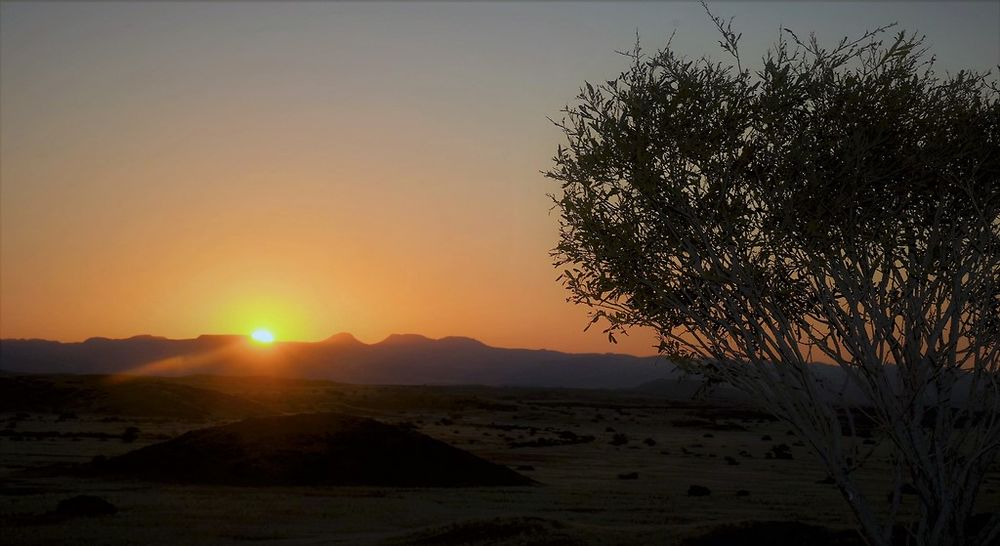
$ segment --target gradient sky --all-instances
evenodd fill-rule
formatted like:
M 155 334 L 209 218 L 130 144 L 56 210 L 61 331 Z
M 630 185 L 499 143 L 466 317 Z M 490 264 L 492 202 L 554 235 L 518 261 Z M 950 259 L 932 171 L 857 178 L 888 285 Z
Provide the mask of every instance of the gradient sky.
M 598 331 L 583 333 L 587 310 L 567 304 L 548 255 L 557 238 L 557 218 L 546 195 L 558 188 L 542 176 L 562 135 L 545 120 L 572 99 L 583 80 L 608 80 L 626 66 L 615 50 L 630 49 L 637 29 L 646 47 L 657 48 L 676 28 L 675 49 L 691 56 L 718 55 L 717 36 L 700 6 L 692 3 L 440 3 L 434 4 L 260 3 L 5 3 L 0 6 L 0 336 L 80 340 L 92 336 L 123 337 L 144 333 L 186 338 L 205 333 L 245 333 L 266 325 L 281 339 L 317 340 L 345 330 L 370 343 L 394 332 L 472 336 L 494 345 L 581 351 L 652 353 L 653 335 L 638 331 L 615 347 Z M 745 57 L 759 58 L 783 25 L 829 42 L 890 21 L 925 34 L 942 70 L 995 69 L 1000 62 L 1000 3 L 748 3 L 713 3 L 718 15 L 735 16 Z

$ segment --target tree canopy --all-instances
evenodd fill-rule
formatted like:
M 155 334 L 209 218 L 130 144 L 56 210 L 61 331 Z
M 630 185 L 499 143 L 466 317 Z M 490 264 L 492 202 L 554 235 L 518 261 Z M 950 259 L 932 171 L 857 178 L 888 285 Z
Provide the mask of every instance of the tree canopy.
M 561 216 L 561 237 L 553 255 L 572 301 L 593 307 L 592 324 L 602 323 L 610 338 L 639 325 L 658 331 L 661 352 L 705 376 L 740 388 L 788 423 L 823 460 L 872 544 L 891 544 L 897 519 L 910 522 L 905 535 L 920 545 L 970 544 L 998 533 L 997 520 L 977 538 L 965 527 L 983 476 L 1000 451 L 1000 93 L 992 76 L 965 71 L 941 77 L 920 37 L 884 27 L 827 48 L 787 31 L 753 70 L 744 65 L 731 24 L 714 17 L 728 60 L 688 59 L 667 48 L 648 55 L 638 46 L 626 54 L 630 67 L 613 80 L 585 86 L 557 123 L 566 136 L 547 175 L 562 185 L 554 199 Z M 861 494 L 852 472 L 879 448 L 887 451 L 897 473 L 888 506 Z M 862 410 L 879 425 L 884 443 L 868 448 L 852 434 L 853 423 L 828 395 L 853 388 L 863 394 Z M 814 362 L 836 363 L 844 373 L 842 385 L 823 384 Z M 919 514 L 904 514 L 899 491 L 905 483 L 920 491 Z

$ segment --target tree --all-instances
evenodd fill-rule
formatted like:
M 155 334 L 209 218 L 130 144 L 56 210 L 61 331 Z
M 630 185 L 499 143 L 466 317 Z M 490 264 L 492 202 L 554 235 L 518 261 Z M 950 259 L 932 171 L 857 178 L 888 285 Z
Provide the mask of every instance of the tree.
M 819 457 L 850 506 L 868 543 L 877 546 L 904 543 L 926 546 L 986 544 L 999 537 L 999 518 L 973 528 L 968 524 L 981 483 L 1000 449 L 1000 91 L 989 75 L 964 71 L 947 77 L 938 76 L 920 38 L 901 31 L 888 41 L 887 26 L 829 48 L 786 31 L 754 71 L 743 66 L 732 24 L 713 17 L 732 62 L 687 59 L 666 48 L 648 56 L 638 45 L 627 55 L 631 66 L 616 78 L 599 85 L 586 84 L 558 124 L 566 136 L 547 175 L 562 185 L 553 197 L 561 216 L 561 239 L 552 254 L 572 301 L 592 307 L 591 324 L 602 323 L 611 339 L 633 327 L 652 327 L 660 335 L 660 352 L 690 370 L 741 389 L 789 426 Z M 888 458 L 894 473 L 888 496 L 875 494 L 858 482 L 857 469 L 872 457 Z M 879 442 L 862 442 L 859 419 L 874 426 Z M 842 394 L 850 389 L 863 401 L 847 409 Z M 904 488 L 918 492 L 916 508 L 903 501 Z M 831 383 L 828 371 L 839 368 L 841 381 Z

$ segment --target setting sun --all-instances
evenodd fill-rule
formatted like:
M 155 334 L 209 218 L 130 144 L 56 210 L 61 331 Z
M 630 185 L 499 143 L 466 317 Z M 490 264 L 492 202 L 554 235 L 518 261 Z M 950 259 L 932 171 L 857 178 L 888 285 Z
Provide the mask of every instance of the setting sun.
M 259 343 L 268 344 L 273 343 L 275 339 L 274 335 L 269 331 L 265 329 L 257 329 L 251 334 L 251 338 L 255 341 Z

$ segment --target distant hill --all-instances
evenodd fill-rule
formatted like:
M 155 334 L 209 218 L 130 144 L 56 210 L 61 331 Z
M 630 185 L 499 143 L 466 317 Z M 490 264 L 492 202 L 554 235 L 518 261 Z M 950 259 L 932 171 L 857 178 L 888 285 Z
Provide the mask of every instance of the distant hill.
M 367 384 L 453 384 L 585 388 L 631 388 L 650 381 L 674 376 L 675 368 L 664 359 L 616 354 L 575 354 L 544 350 L 510 349 L 491 347 L 471 338 L 449 337 L 436 340 L 417 335 L 393 335 L 378 343 L 364 344 L 349 334 L 341 333 L 319 342 L 281 342 L 268 346 L 255 345 L 244 336 L 201 336 L 195 339 L 176 340 L 151 336 L 139 336 L 120 340 L 93 338 L 79 343 L 10 339 L 0 340 L 0 369 L 17 373 L 117 374 L 174 376 L 196 374 L 265 375 Z
M 753 398 L 729 385 L 715 385 L 710 389 L 700 392 L 704 386 L 703 378 L 696 375 L 685 375 L 678 369 L 674 377 L 658 379 L 637 386 L 635 390 L 649 395 L 660 396 L 672 399 L 687 399 L 697 395 L 707 401 L 718 402 L 725 401 L 744 404 L 753 404 Z M 856 382 L 840 366 L 816 363 L 809 368 L 815 381 L 816 391 L 821 399 L 832 403 L 856 406 L 868 406 L 872 403 Z M 959 379 L 954 390 L 949 396 L 954 403 L 965 403 L 971 388 L 971 377 L 967 376 Z M 888 392 L 902 393 L 902 387 L 895 367 L 889 366 L 886 371 L 887 382 L 885 386 Z M 934 398 L 934 393 L 930 391 L 924 393 L 930 403 Z
M 228 419 L 258 416 L 270 413 L 264 406 L 239 397 L 212 390 L 184 385 L 153 378 L 116 379 L 109 376 L 77 375 L 42 375 L 0 376 L 0 412 L 36 412 L 59 413 L 102 414 L 121 416 L 132 416 L 203 419 L 207 418 Z

